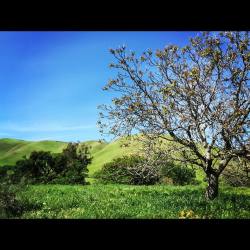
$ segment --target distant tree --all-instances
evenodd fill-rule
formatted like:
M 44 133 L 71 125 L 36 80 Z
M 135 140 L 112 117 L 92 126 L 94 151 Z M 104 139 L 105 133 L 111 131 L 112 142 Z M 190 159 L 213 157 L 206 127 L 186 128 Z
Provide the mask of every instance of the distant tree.
M 14 167 L 17 177 L 18 175 L 20 180 L 22 177 L 34 182 L 48 182 L 54 178 L 55 174 L 53 169 L 54 161 L 52 154 L 50 152 L 40 151 L 33 151 L 28 158 L 26 157 L 25 157 L 21 160 L 17 161 L 15 168 Z
M 92 158 L 90 155 L 88 147 L 84 144 L 76 143 L 69 143 L 62 153 L 57 155 L 55 158 L 55 169 L 58 174 L 63 181 L 64 183 L 81 184 L 85 184 L 86 182 L 85 178 L 86 178 L 88 170 L 87 167 L 91 162 Z
M 133 51 L 127 52 L 125 46 L 117 49 L 109 49 L 116 61 L 109 66 L 117 70 L 117 77 L 109 81 L 103 90 L 112 90 L 119 94 L 112 100 L 113 104 L 100 106 L 101 110 L 99 123 L 101 132 L 112 134 L 116 136 L 129 135 L 134 132 L 142 133 L 148 141 L 154 143 L 155 139 L 173 142 L 173 149 L 178 151 L 177 156 L 168 150 L 168 155 L 179 161 L 199 166 L 206 173 L 208 184 L 205 196 L 209 199 L 214 199 L 218 194 L 218 180 L 220 175 L 234 157 L 242 157 L 249 158 L 249 145 L 250 141 L 249 132 L 250 92 L 249 71 L 250 67 L 249 32 L 226 32 L 214 33 L 204 32 L 191 39 L 189 44 L 183 48 L 173 45 L 166 46 L 163 50 L 157 50 L 154 54 L 150 49 L 138 57 Z
M 86 184 L 85 178 L 87 175 L 88 170 L 87 167 L 90 162 L 91 164 L 91 158 L 88 147 L 83 144 L 77 143 L 69 143 L 62 153 L 54 154 L 49 153 L 51 152 L 37 151 L 33 151 L 29 157 L 25 157 L 21 160 L 17 161 L 16 166 L 6 166 L 1 169 L 0 174 L 0 180 L 9 180 L 14 183 L 24 182 L 39 183 L 51 183 L 74 184 Z

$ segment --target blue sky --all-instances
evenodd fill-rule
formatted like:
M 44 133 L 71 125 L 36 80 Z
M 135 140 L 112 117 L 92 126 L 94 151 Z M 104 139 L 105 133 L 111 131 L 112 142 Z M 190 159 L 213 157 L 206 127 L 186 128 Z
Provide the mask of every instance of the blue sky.
M 0 32 L 0 138 L 13 138 L 29 140 L 49 140 L 76 141 L 95 140 L 101 138 L 96 125 L 98 114 L 97 105 L 107 103 L 111 100 L 111 95 L 101 89 L 112 76 L 113 72 L 108 66 L 112 59 L 108 48 L 115 48 L 125 44 L 128 48 L 137 52 L 141 52 L 149 48 L 153 49 L 162 48 L 168 44 L 185 45 L 190 37 L 194 36 L 198 32 Z

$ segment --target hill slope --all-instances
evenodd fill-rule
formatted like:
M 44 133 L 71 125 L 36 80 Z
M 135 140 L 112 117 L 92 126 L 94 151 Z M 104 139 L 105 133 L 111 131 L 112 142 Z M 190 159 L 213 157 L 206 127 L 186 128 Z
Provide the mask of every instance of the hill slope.
M 49 151 L 53 153 L 59 153 L 66 147 L 67 143 L 58 141 L 40 141 L 36 142 L 20 140 L 12 139 L 0 139 L 0 166 L 5 165 L 14 165 L 17 160 L 22 159 L 23 156 L 28 156 L 33 151 Z M 125 155 L 135 154 L 139 152 L 140 147 L 138 142 L 132 141 L 131 144 L 126 147 L 122 146 L 123 140 L 119 139 L 109 143 L 96 141 L 88 141 L 82 142 L 90 147 L 90 152 L 93 158 L 91 163 L 88 167 L 90 180 L 92 177 L 93 173 L 102 168 L 103 164 L 107 163 L 118 157 L 121 157 Z M 199 168 L 196 173 L 198 180 L 203 181 L 204 173 Z
M 93 157 L 92 163 L 89 166 L 89 176 L 91 177 L 94 172 L 100 169 L 103 165 L 104 164 L 109 162 L 116 158 L 121 157 L 125 155 L 129 155 L 137 152 L 138 147 L 136 147 L 136 143 L 134 142 L 130 145 L 126 147 L 122 146 L 123 140 L 122 142 L 121 138 L 110 143 L 104 143 L 96 142 L 95 147 L 97 148 L 93 148 L 90 150 Z M 88 144 L 88 142 L 85 143 Z M 98 151 L 97 149 L 98 146 Z
M 22 159 L 23 156 L 28 156 L 33 151 L 49 151 L 55 153 L 59 153 L 65 148 L 67 144 L 66 142 L 52 141 L 40 141 L 36 142 L 20 140 L 12 139 L 0 139 L 0 165 L 14 165 L 17 160 Z M 101 168 L 104 164 L 111 161 L 115 158 L 134 152 L 133 148 L 137 148 L 133 145 L 126 147 L 121 147 L 122 143 L 121 139 L 108 143 L 96 141 L 89 141 L 83 142 L 90 147 L 90 152 L 93 157 L 92 162 L 89 167 L 89 172 L 90 176 L 97 170 Z
M 49 151 L 54 153 L 58 153 L 62 151 L 62 149 L 68 144 L 64 142 L 54 141 L 40 141 L 36 142 L 19 140 L 13 139 L 0 139 L 0 165 L 14 165 L 16 161 L 20 159 L 24 156 L 28 156 L 32 151 Z

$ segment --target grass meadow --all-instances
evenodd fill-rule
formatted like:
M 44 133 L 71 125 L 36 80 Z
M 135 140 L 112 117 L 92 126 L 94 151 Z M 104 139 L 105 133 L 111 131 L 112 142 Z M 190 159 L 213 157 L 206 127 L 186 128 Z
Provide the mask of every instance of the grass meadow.
M 146 219 L 201 219 L 250 218 L 250 188 L 240 188 L 222 187 L 219 197 L 214 201 L 210 202 L 206 201 L 203 194 L 205 189 L 201 186 L 184 186 L 186 187 L 161 185 L 148 186 L 112 185 L 92 184 L 87 186 L 71 185 L 38 185 L 28 186 L 23 192 L 19 194 L 19 198 L 27 200 L 35 205 L 36 209 L 30 211 L 26 211 L 21 218 L 30 219 L 44 218 L 47 219 L 105 219 L 116 218 L 123 219 Z
M 206 185 L 203 172 L 199 168 L 196 172 L 196 177 L 201 183 L 195 186 L 181 186 L 163 185 L 141 186 L 110 184 L 109 185 L 99 184 L 91 175 L 101 168 L 105 162 L 106 163 L 117 157 L 133 153 L 137 147 L 134 145 L 127 147 L 121 147 L 121 141 L 117 140 L 110 143 L 91 141 L 84 142 L 91 147 L 91 153 L 93 160 L 89 167 L 89 178 L 86 179 L 91 183 L 85 186 L 77 185 L 31 185 L 26 187 L 22 192 L 18 194 L 18 199 L 25 200 L 32 204 L 32 210 L 24 212 L 21 218 L 29 219 L 32 218 L 56 218 L 64 219 L 68 218 L 72 219 L 81 218 L 85 219 L 96 218 L 124 218 L 133 219 L 137 218 L 158 219 L 197 218 L 250 218 L 250 188 L 236 188 L 228 187 L 221 183 L 219 196 L 216 200 L 209 202 L 205 200 L 204 193 Z M 0 139 L 0 164 L 13 164 L 24 155 L 28 155 L 34 150 L 42 150 L 54 152 L 54 153 L 61 152 L 67 143 L 52 141 L 29 142 L 11 139 Z

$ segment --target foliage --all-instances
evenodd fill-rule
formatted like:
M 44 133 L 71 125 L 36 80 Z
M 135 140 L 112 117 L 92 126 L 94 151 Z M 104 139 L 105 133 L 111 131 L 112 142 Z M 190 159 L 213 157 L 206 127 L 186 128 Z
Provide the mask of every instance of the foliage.
M 11 217 L 20 216 L 21 215 L 23 211 L 23 207 L 21 202 L 16 199 L 16 195 L 15 192 L 11 191 L 7 185 L 0 184 L 0 218 L 7 218 Z
M 243 186 L 248 187 L 250 187 L 250 175 L 249 177 L 250 169 L 250 162 L 246 160 L 242 159 L 238 160 L 240 161 L 235 161 L 231 164 L 228 167 L 224 172 L 222 176 L 226 183 L 232 186 L 237 187 Z
M 22 160 L 17 161 L 15 169 L 16 174 L 21 178 L 22 178 L 32 183 L 46 183 L 50 182 L 54 177 L 55 179 L 55 172 L 53 168 L 54 162 L 53 156 L 50 152 L 38 151 L 40 152 L 34 151 L 33 151 L 30 156 L 29 158 L 24 157 Z
M 218 194 L 218 180 L 220 175 L 232 159 L 239 156 L 250 157 L 249 141 L 250 87 L 249 83 L 250 55 L 250 43 L 249 32 L 204 32 L 189 40 L 191 41 L 187 46 L 180 48 L 175 45 L 170 45 L 153 53 L 150 49 L 141 55 L 126 50 L 125 46 L 115 49 L 109 49 L 114 58 L 114 62 L 109 66 L 117 71 L 117 76 L 106 84 L 103 89 L 117 92 L 117 97 L 113 98 L 111 105 L 100 105 L 101 110 L 99 124 L 101 132 L 111 134 L 115 136 L 129 135 L 136 131 L 148 138 L 148 144 L 153 144 L 156 139 L 169 140 L 175 143 L 173 147 L 166 152 L 174 160 L 199 166 L 206 173 L 208 181 L 207 198 L 214 199 Z M 172 152 L 178 152 L 177 156 Z
M 182 185 L 195 184 L 195 176 L 196 178 L 195 170 L 192 169 L 185 166 L 174 165 L 174 164 L 169 163 L 165 165 L 164 165 L 161 170 L 161 176 L 163 176 L 163 181 L 168 181 L 172 180 L 172 183 L 176 185 Z M 165 178 L 170 178 L 170 180 Z
M 91 162 L 92 159 L 89 153 L 89 151 L 88 147 L 83 144 L 75 143 L 69 143 L 62 153 L 55 156 L 55 162 L 54 167 L 57 173 L 56 179 L 52 182 L 56 183 L 81 184 L 86 184 L 85 178 L 86 178 L 88 170 L 87 167 Z
M 114 159 L 112 162 L 105 164 L 101 170 L 95 173 L 94 177 L 98 179 L 101 183 L 118 183 L 123 184 L 144 185 L 151 185 L 156 183 L 159 181 L 159 177 L 158 173 L 154 170 L 153 166 L 147 166 L 147 160 L 139 156 L 131 155 L 133 156 L 125 156 L 121 158 Z
M 12 176 L 13 176 L 15 167 L 14 166 L 4 165 L 5 166 L 1 166 L 0 169 L 0 181 L 1 183 L 5 182 L 9 182 L 8 181 L 13 179 Z
M 30 202 L 27 198 L 22 198 L 18 197 L 18 194 L 25 191 L 25 187 L 22 185 L 16 185 L 14 186 L 7 182 L 4 182 L 0 184 L 0 217 L 1 219 L 10 218 L 20 218 L 23 213 L 28 211 L 33 210 L 33 211 L 40 208 L 41 207 L 39 202 L 34 203 Z
M 7 166 L 3 167 L 0 171 L 0 177 L 11 180 L 13 184 L 14 183 L 24 182 L 25 183 L 50 183 L 73 184 L 86 184 L 85 178 L 86 178 L 88 169 L 86 168 L 91 161 L 91 156 L 90 158 L 88 147 L 83 144 L 75 143 L 69 143 L 62 153 L 57 154 L 53 155 L 49 152 L 39 151 L 40 152 L 35 151 L 30 154 L 29 158 L 25 157 L 21 160 L 17 161 L 16 165 L 12 167 Z
M 200 186 L 184 186 L 186 187 L 176 186 L 157 185 L 149 186 L 139 186 L 111 184 L 104 185 L 100 184 L 94 184 L 85 186 L 75 185 L 34 185 L 29 187 L 21 196 L 27 198 L 31 203 L 35 204 L 39 201 L 42 205 L 39 209 L 27 211 L 22 216 L 22 218 L 64 218 L 75 219 L 80 218 L 84 219 L 127 218 L 141 218 L 154 219 L 152 218 L 164 219 L 184 217 L 191 218 L 193 217 L 218 219 L 229 218 L 250 218 L 250 188 L 240 188 L 222 187 L 218 198 L 212 202 L 208 202 L 202 195 L 204 192 Z

